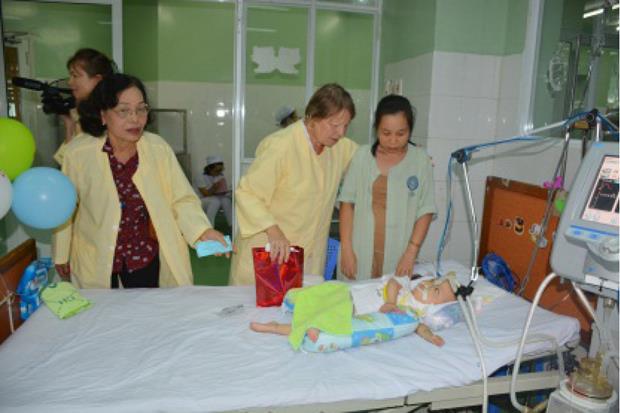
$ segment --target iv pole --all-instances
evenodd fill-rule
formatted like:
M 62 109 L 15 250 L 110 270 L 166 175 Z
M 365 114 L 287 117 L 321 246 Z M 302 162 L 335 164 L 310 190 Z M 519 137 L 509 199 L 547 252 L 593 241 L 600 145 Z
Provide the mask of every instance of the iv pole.
M 475 150 L 470 147 L 455 150 L 450 156 L 461 165 L 464 177 L 468 202 L 468 214 L 471 218 L 473 233 L 473 242 L 474 246 L 472 254 L 472 263 L 470 275 L 470 287 L 478 278 L 480 269 L 477 265 L 479 250 L 479 226 L 473 200 L 472 192 L 469 177 L 469 172 L 468 163 L 471 159 L 471 153 Z M 574 121 L 569 124 L 565 120 L 548 125 L 529 131 L 525 134 L 530 136 L 559 128 L 566 128 L 565 133 L 564 144 L 568 144 L 570 137 L 569 131 Z M 601 138 L 602 122 L 596 108 L 584 115 L 586 119 L 591 126 L 596 126 L 595 141 L 599 142 Z M 557 168 L 554 174 L 553 181 L 558 173 Z

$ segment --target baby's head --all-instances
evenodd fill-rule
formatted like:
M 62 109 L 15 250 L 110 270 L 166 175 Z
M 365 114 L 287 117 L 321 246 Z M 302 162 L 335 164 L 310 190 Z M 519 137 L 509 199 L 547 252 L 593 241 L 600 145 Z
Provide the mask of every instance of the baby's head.
M 434 279 L 424 277 L 419 279 L 413 279 L 411 285 L 411 290 L 412 294 L 416 300 L 423 304 L 431 305 L 434 304 L 442 304 L 454 301 L 456 300 L 452 287 L 448 278 L 445 277 Z
M 422 277 L 418 279 L 414 277 L 410 285 L 413 298 L 414 310 L 424 323 L 434 331 L 440 330 L 448 327 L 460 321 L 463 318 L 456 302 L 456 298 L 451 285 L 451 281 L 446 277 L 438 278 L 426 277 Z

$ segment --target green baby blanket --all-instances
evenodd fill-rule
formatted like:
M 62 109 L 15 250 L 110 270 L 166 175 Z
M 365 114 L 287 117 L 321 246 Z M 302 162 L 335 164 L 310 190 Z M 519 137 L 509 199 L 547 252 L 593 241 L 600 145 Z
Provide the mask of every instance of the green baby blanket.
M 83 297 L 75 287 L 70 282 L 50 283 L 41 293 L 41 297 L 50 310 L 61 319 L 66 319 L 90 307 L 91 306 L 91 302 Z
M 326 282 L 315 286 L 303 288 L 295 291 L 295 306 L 290 334 L 288 338 L 291 345 L 295 350 L 299 349 L 307 330 L 313 328 L 336 335 L 352 335 L 352 321 L 353 305 L 350 297 L 349 286 L 343 283 L 335 282 Z

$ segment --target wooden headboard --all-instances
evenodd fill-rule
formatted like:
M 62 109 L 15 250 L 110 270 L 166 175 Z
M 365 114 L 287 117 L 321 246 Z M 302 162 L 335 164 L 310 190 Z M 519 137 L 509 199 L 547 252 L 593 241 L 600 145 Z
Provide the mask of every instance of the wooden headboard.
M 37 258 L 36 245 L 34 239 L 29 239 L 8 253 L 4 256 L 0 258 L 0 288 L 0 301 L 3 301 L 5 297 L 15 293 L 19 282 L 25 269 L 31 262 Z M 2 343 L 8 336 L 12 334 L 11 330 L 8 309 L 10 304 L 4 303 L 0 308 L 0 343 Z M 19 298 L 14 296 L 10 307 L 12 311 L 13 326 L 16 330 L 21 324 L 19 306 Z
M 547 189 L 531 184 L 490 176 L 486 180 L 486 186 L 478 265 L 481 265 L 483 257 L 489 252 L 494 252 L 502 257 L 519 279 L 523 279 L 527 272 L 534 246 L 534 239 L 530 233 L 534 225 L 540 225 L 543 218 L 547 200 Z M 556 279 L 547 287 L 541 298 L 540 306 L 556 313 L 575 317 L 581 322 L 581 340 L 588 343 L 591 332 L 591 320 L 577 298 L 570 284 Z M 551 269 L 549 260 L 555 232 L 559 222 L 559 214 L 553 214 L 549 220 L 545 237 L 549 244 L 544 248 L 539 249 L 533 265 L 530 277 L 523 294 L 527 300 L 532 301 L 539 286 Z M 593 306 L 595 301 L 592 295 L 587 293 Z

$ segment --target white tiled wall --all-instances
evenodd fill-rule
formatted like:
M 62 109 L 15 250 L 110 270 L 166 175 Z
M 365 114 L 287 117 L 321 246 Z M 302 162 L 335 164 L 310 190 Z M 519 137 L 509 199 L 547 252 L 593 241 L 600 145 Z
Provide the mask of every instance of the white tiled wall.
M 520 132 L 518 105 L 520 97 L 521 55 L 495 56 L 440 52 L 430 54 L 390 65 L 386 69 L 386 78 L 391 79 L 400 76 L 404 79 L 404 94 L 419 105 L 420 113 L 426 115 L 420 121 L 425 127 L 416 130 L 418 141 L 425 142 L 428 153 L 433 158 L 436 200 L 439 213 L 431 228 L 420 255 L 420 259 L 435 260 L 438 243 L 445 224 L 448 190 L 447 171 L 451 153 L 465 146 L 518 136 Z M 551 177 L 560 154 L 561 139 L 536 143 L 513 144 L 484 149 L 474 153 L 468 165 L 472 196 L 479 226 L 483 211 L 485 180 L 488 175 L 500 176 L 540 185 Z M 471 219 L 467 207 L 468 201 L 461 165 L 453 161 L 452 190 L 452 221 L 449 227 L 447 246 L 442 257 L 455 259 L 467 264 L 472 262 L 473 235 Z M 571 142 L 567 174 L 570 183 L 578 164 L 579 145 Z M 416 87 L 407 88 L 407 84 L 420 85 L 420 79 L 430 84 L 430 88 Z
M 429 124 L 431 83 L 432 79 L 433 55 L 429 53 L 413 58 L 407 59 L 397 63 L 389 64 L 386 66 L 384 76 L 386 80 L 402 80 L 403 95 L 410 99 L 411 103 L 417 109 L 417 118 L 413 133 L 413 141 L 425 147 L 427 142 Z
M 439 213 L 432 225 L 420 255 L 420 259 L 435 260 L 438 243 L 445 224 L 448 189 L 447 173 L 450 154 L 461 147 L 519 136 L 518 111 L 519 91 L 522 55 L 495 56 L 441 52 L 435 52 L 386 66 L 385 79 L 403 79 L 403 92 L 418 109 L 420 115 L 414 134 L 415 140 L 425 146 L 434 163 L 435 194 Z M 536 144 L 508 145 L 480 150 L 472 155 L 472 160 L 468 163 L 469 177 L 477 220 L 481 220 L 483 211 L 485 180 L 489 174 L 539 184 L 550 178 L 559 154 L 561 140 Z M 468 202 L 461 165 L 453 161 L 452 189 L 453 215 L 444 257 L 458 260 L 467 264 L 471 263 L 473 240 L 471 217 L 467 208 Z M 574 171 L 577 157 L 576 148 L 571 147 L 569 163 L 569 177 Z
M 435 164 L 435 175 L 436 199 L 440 212 L 430 231 L 429 241 L 439 240 L 444 227 L 448 197 L 448 166 L 451 153 L 460 148 L 493 140 L 496 133 L 501 74 L 501 57 L 458 53 L 434 52 L 433 57 L 428 136 L 428 151 Z M 443 257 L 459 260 L 467 265 L 471 263 L 472 258 L 473 238 L 471 218 L 467 207 L 468 201 L 462 166 L 452 161 L 452 222 L 449 228 L 446 248 Z M 479 222 L 482 213 L 486 175 L 492 174 L 493 164 L 493 150 L 483 150 L 475 153 L 468 165 L 469 177 L 476 215 Z M 438 242 L 426 242 L 422 251 L 421 258 L 435 258 Z
M 227 168 L 225 172 L 228 182 L 232 184 L 233 124 L 233 84 L 182 82 L 157 82 L 146 84 L 153 107 L 187 110 L 188 149 L 191 155 L 192 169 L 192 177 L 195 182 L 200 179 L 207 155 L 221 155 L 225 161 Z M 286 104 L 296 107 L 298 114 L 303 117 L 304 108 L 303 104 L 305 92 L 303 87 L 287 87 L 250 85 L 246 90 L 245 132 L 247 141 L 245 157 L 251 158 L 259 141 L 264 137 L 277 130 L 274 117 L 277 109 Z M 349 128 L 347 135 L 359 142 L 367 142 L 369 131 L 369 90 L 351 89 L 350 91 L 356 106 L 357 116 Z M 247 168 L 248 164 L 243 164 L 242 171 Z
M 227 178 L 228 182 L 232 182 L 232 150 L 233 140 L 232 85 L 228 84 L 185 82 L 161 82 L 147 84 L 151 96 L 155 91 L 155 96 L 151 98 L 152 105 L 158 108 L 175 109 L 187 109 L 187 118 L 188 150 L 191 156 L 192 178 L 195 183 L 200 178 L 205 164 L 205 160 L 208 155 L 220 155 L 224 160 L 226 167 L 224 174 Z

